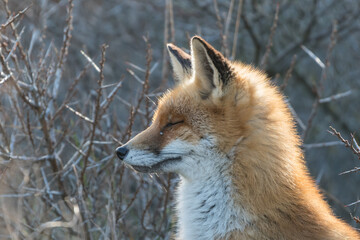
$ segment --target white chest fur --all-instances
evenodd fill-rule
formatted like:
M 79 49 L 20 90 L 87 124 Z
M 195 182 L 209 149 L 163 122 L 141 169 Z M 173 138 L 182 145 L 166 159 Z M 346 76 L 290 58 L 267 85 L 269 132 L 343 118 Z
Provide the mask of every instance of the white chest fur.
M 229 232 L 236 230 L 243 231 L 245 227 L 251 220 L 249 214 L 240 206 L 236 205 L 232 195 L 232 188 L 231 179 L 226 169 L 226 166 L 223 166 L 218 169 L 212 169 L 207 176 L 199 176 L 199 178 L 190 181 L 184 178 L 181 181 L 178 192 L 178 201 L 177 205 L 178 217 L 178 238 L 184 240 L 199 239 L 209 239 L 222 238 Z

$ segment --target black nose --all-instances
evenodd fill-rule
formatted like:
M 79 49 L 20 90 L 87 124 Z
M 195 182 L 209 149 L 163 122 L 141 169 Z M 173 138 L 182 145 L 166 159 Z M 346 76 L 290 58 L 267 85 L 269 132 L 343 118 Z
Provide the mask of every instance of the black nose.
M 119 147 L 116 149 L 116 153 L 120 160 L 124 160 L 125 156 L 128 154 L 129 150 L 126 146 L 121 146 L 123 147 Z

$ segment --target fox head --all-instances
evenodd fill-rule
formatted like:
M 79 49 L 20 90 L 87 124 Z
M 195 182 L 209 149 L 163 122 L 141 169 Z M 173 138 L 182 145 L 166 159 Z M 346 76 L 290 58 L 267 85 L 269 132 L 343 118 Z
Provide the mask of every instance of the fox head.
M 116 150 L 118 157 L 136 170 L 142 172 L 175 172 L 187 178 L 195 178 L 203 174 L 209 174 L 208 170 L 216 168 L 218 170 L 231 163 L 233 154 L 241 150 L 242 141 L 254 130 L 256 121 L 252 116 L 260 115 L 259 110 L 254 107 L 261 94 L 253 86 L 257 84 L 264 85 L 267 79 L 261 72 L 239 63 L 232 63 L 200 37 L 196 36 L 191 39 L 191 56 L 172 44 L 167 45 L 177 84 L 175 88 L 167 92 L 160 100 L 151 125 L 124 145 Z

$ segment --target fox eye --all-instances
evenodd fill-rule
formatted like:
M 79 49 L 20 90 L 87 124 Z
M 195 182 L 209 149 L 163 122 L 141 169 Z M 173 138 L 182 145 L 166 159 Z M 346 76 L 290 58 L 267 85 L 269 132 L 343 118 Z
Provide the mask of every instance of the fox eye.
M 185 122 L 182 120 L 180 121 L 174 122 L 170 122 L 165 125 L 160 132 L 161 137 L 164 133 L 163 130 L 164 130 L 175 125 L 180 124 Z
M 173 126 L 179 124 L 184 123 L 184 121 L 182 120 L 180 121 L 174 122 L 170 122 L 165 125 L 163 129 L 165 129 Z
M 160 131 L 160 135 L 163 135 L 163 130 L 164 130 L 178 124 L 184 123 L 184 122 L 182 119 L 181 121 L 171 122 L 168 123 L 163 127 L 161 133 Z

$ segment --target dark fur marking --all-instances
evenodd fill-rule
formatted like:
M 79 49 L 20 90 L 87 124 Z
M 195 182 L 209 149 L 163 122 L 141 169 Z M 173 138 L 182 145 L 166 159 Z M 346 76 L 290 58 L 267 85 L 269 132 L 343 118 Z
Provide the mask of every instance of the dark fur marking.
M 237 91 L 234 97 L 234 102 L 233 104 L 235 107 L 238 101 L 238 95 L 239 95 L 238 91 Z
M 151 152 L 155 154 L 153 155 L 159 156 L 161 152 L 159 149 L 147 149 Z
M 212 197 L 216 195 L 215 191 L 213 194 L 212 192 L 212 194 L 208 196 L 208 200 L 209 199 Z
M 292 221 L 292 217 L 290 215 L 279 208 L 275 209 L 280 213 L 280 215 L 284 217 L 285 218 L 286 218 L 291 221 Z
M 154 172 L 159 169 L 161 168 L 161 166 L 170 162 L 182 161 L 182 157 L 172 157 L 174 158 L 169 158 L 165 159 L 160 162 L 150 166 L 147 166 L 131 165 L 132 169 L 133 168 L 137 171 L 139 172 L 148 173 Z
M 207 217 L 203 217 L 201 218 L 196 218 L 195 221 L 198 221 L 202 222 L 207 220 Z
M 199 91 L 200 96 L 202 100 L 205 100 L 209 98 L 210 94 L 210 92 Z
M 201 211 L 202 214 L 206 214 L 210 213 L 212 209 L 217 205 L 215 204 L 213 205 L 209 208 L 209 209 L 205 211 Z
M 203 208 L 205 206 L 206 202 L 206 200 L 203 200 L 200 206 L 200 208 Z
M 168 50 L 174 55 L 185 71 L 190 72 L 191 68 L 192 68 L 191 63 L 191 59 L 190 55 L 187 54 L 182 50 L 174 45 L 170 44 L 168 46 Z
M 277 227 L 277 226 L 279 223 L 275 220 L 269 217 L 269 216 L 265 214 L 261 216 L 262 221 L 266 223 L 266 225 L 267 225 L 272 228 Z M 255 223 L 251 222 L 253 226 L 253 224 Z
M 214 89 L 216 87 L 214 82 L 213 81 L 213 77 L 214 73 L 213 69 L 207 59 L 206 55 L 202 56 L 203 60 L 204 58 L 203 64 L 204 62 L 204 66 L 203 66 L 205 71 L 206 77 L 209 81 L 210 79 L 211 89 Z
M 230 80 L 234 78 L 234 73 L 232 68 L 228 61 L 221 53 L 216 50 L 204 40 L 202 38 L 198 37 L 194 37 L 194 39 L 196 39 L 200 41 L 203 45 L 205 47 L 206 51 L 216 68 L 219 72 L 220 76 L 220 78 L 222 81 L 224 86 L 227 85 Z

